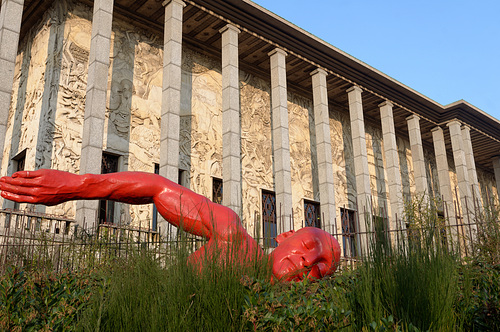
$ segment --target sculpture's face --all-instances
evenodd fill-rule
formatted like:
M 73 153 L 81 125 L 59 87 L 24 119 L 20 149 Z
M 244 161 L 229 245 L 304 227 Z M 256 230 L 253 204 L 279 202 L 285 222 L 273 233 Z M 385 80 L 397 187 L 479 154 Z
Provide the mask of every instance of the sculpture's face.
M 276 239 L 278 246 L 271 254 L 273 264 L 272 271 L 274 276 L 280 280 L 302 280 L 305 278 L 321 278 L 334 272 L 340 259 L 340 248 L 338 243 L 331 235 L 320 229 L 312 227 L 305 227 L 296 232 L 291 231 L 278 235 Z

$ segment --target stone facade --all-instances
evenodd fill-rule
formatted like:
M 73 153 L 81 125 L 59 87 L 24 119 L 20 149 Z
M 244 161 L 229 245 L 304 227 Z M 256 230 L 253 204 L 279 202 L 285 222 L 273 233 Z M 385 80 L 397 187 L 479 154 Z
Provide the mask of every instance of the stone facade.
M 80 168 L 88 64 L 92 26 L 92 9 L 78 2 L 58 0 L 21 42 L 16 60 L 14 83 L 2 163 L 2 174 L 12 174 L 15 169 L 14 157 L 26 150 L 26 169 L 51 168 L 78 173 Z M 142 30 L 118 19 L 113 19 L 107 99 L 102 150 L 119 156 L 119 170 L 153 172 L 160 159 L 160 143 L 163 65 L 163 42 L 162 37 Z M 211 198 L 213 178 L 223 179 L 222 86 L 222 65 L 220 59 L 208 56 L 188 46 L 183 46 L 181 75 L 179 169 L 187 173 L 184 184 L 194 191 Z M 275 191 L 276 181 L 273 172 L 273 142 L 271 104 L 271 82 L 239 69 L 240 100 L 242 221 L 251 234 L 256 234 L 255 225 L 262 212 L 261 190 Z M 293 220 L 295 229 L 301 228 L 304 220 L 304 200 L 320 202 L 313 100 L 288 90 L 287 99 L 290 156 L 292 211 L 281 211 Z M 351 123 L 348 111 L 329 105 L 329 122 L 336 211 L 339 220 L 339 208 L 356 209 L 356 178 Z M 382 126 L 370 123 L 365 124 L 365 134 L 372 209 L 377 213 L 387 213 L 390 204 L 388 178 L 385 162 Z M 396 137 L 403 200 L 409 200 L 416 195 L 415 172 L 409 138 Z M 153 210 L 151 205 L 130 206 L 122 203 L 115 212 L 116 221 L 150 228 Z M 441 197 L 434 151 L 424 147 L 424 160 L 428 194 L 432 197 Z M 493 173 L 478 168 L 477 172 L 482 202 L 498 201 L 498 190 Z M 74 218 L 76 207 L 74 201 L 54 207 L 46 208 L 46 212 Z M 448 162 L 452 189 L 458 186 L 453 159 L 449 157 Z

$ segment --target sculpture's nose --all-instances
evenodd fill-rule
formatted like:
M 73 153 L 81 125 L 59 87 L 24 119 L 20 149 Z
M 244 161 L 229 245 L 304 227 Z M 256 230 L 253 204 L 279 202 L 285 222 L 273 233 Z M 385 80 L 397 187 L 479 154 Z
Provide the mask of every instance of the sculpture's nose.
M 301 256 L 302 263 L 304 267 L 311 267 L 315 262 L 315 254 L 313 253 L 308 253 Z
M 302 266 L 307 267 L 309 266 L 309 263 L 307 259 L 303 256 L 301 256 L 301 258 Z

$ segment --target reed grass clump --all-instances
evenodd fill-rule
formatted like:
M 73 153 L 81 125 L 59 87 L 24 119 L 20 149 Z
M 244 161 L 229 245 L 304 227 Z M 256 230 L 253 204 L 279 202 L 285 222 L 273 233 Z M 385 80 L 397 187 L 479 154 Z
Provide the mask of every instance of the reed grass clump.
M 404 329 L 435 330 L 443 331 L 455 329 L 456 317 L 454 306 L 458 284 L 458 271 L 459 263 L 457 255 L 446 246 L 446 242 L 439 231 L 437 213 L 429 206 L 421 209 L 422 203 L 410 204 L 406 207 L 405 216 L 408 228 L 398 243 L 393 243 L 383 234 L 376 234 L 372 237 L 370 254 L 365 258 L 365 262 L 357 269 L 350 299 L 356 328 L 360 329 L 371 326 L 379 326 L 382 319 L 391 319 Z
M 265 278 L 269 273 L 268 263 L 263 259 L 256 260 L 248 256 L 248 262 L 257 262 L 253 265 L 243 266 L 234 263 L 228 254 L 226 258 L 223 253 L 218 253 L 206 258 L 201 270 L 186 262 L 191 250 L 185 246 L 179 245 L 173 254 L 174 259 L 164 266 L 148 251 L 139 251 L 124 260 L 119 260 L 105 273 L 106 287 L 94 295 L 90 306 L 80 320 L 79 330 L 87 331 L 91 330 L 108 331 L 240 331 L 244 328 L 243 306 L 246 289 L 242 280 L 246 278 Z

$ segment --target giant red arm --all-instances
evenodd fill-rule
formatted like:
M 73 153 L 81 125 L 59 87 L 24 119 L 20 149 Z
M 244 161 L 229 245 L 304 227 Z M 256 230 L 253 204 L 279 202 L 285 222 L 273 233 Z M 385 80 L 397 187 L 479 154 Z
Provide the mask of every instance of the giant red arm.
M 0 179 L 0 186 L 2 197 L 19 202 L 54 205 L 72 200 L 87 199 L 107 199 L 132 204 L 145 204 L 154 202 L 160 214 L 168 221 L 177 227 L 181 227 L 189 233 L 211 238 L 215 229 L 221 229 L 217 226 L 231 224 L 240 220 L 233 211 L 223 206 L 215 204 L 206 198 L 158 175 L 140 172 L 124 172 L 105 174 L 92 174 L 78 175 L 66 172 L 45 169 L 34 171 L 23 171 L 15 173 L 12 177 L 4 177 Z M 213 216 L 218 216 L 216 224 Z

